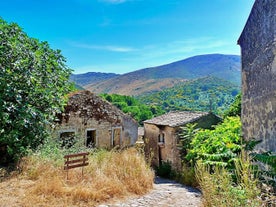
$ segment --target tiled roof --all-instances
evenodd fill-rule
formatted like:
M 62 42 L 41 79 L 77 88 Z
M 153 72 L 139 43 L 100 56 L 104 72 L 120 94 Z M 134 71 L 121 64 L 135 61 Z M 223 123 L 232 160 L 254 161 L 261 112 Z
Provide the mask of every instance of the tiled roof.
M 175 112 L 170 112 L 160 116 L 154 118 L 149 120 L 144 121 L 144 123 L 154 124 L 157 125 L 170 126 L 172 127 L 184 125 L 188 123 L 194 122 L 200 118 L 209 114 L 208 112 L 200 112 L 182 111 L 173 111 Z

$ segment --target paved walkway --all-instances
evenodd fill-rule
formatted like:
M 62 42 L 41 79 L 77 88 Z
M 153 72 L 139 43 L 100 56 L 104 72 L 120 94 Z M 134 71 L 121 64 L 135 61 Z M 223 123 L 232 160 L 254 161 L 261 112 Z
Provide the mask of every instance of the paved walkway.
M 201 207 L 201 195 L 199 191 L 193 188 L 182 185 L 173 181 L 157 177 L 155 181 L 154 187 L 152 191 L 142 197 L 132 198 L 121 203 L 107 204 L 102 204 L 97 207 Z

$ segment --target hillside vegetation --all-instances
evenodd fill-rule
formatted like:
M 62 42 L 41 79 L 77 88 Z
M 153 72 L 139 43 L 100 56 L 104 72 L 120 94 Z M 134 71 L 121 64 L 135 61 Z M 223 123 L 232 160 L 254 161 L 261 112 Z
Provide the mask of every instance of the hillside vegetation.
M 141 125 L 142 125 L 144 120 L 150 119 L 154 116 L 157 116 L 162 114 L 166 112 L 160 108 L 162 107 L 157 106 L 149 105 L 142 104 L 141 102 L 134 98 L 129 96 L 114 94 L 101 94 L 101 97 L 116 106 L 125 113 L 129 114 Z
M 136 77 L 130 77 L 127 75 L 123 75 L 113 79 L 113 78 L 106 81 L 101 82 L 93 84 L 87 85 L 84 88 L 93 92 L 94 93 L 98 94 L 103 93 L 116 94 L 132 96 L 136 96 L 138 95 L 145 94 L 153 92 L 161 91 L 164 89 L 172 87 L 176 84 L 185 81 L 185 80 L 178 78 L 151 79 L 143 78 L 138 76 Z
M 206 78 L 201 78 L 191 81 L 179 84 L 171 88 L 165 89 L 162 91 L 154 93 L 148 95 L 138 96 L 137 99 L 144 104 L 152 106 L 161 106 L 162 110 L 166 111 L 177 110 L 211 111 L 210 110 L 218 114 L 222 114 L 225 110 L 229 108 L 231 104 L 234 100 L 236 95 L 239 93 L 240 89 L 239 87 L 225 80 L 213 77 L 204 77 Z

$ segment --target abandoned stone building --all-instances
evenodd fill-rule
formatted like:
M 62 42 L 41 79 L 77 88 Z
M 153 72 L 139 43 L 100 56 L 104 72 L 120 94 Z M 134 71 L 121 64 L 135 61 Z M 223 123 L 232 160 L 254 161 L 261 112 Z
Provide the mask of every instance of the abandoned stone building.
M 204 112 L 177 111 L 176 111 L 174 112 L 170 112 L 166 114 L 159 116 L 149 120 L 144 121 L 144 129 L 145 151 L 147 156 L 152 156 L 152 165 L 158 167 L 164 162 L 170 162 L 174 169 L 180 169 L 181 165 L 180 153 L 179 148 L 179 134 L 181 130 L 181 127 L 183 127 L 189 123 L 196 123 L 198 128 L 210 128 L 214 125 L 221 121 L 221 119 L 212 113 Z
M 113 105 L 88 91 L 80 91 L 70 95 L 66 106 L 63 113 L 58 115 L 57 124 L 55 131 L 55 136 L 61 141 L 64 146 L 73 144 L 71 142 L 81 141 L 86 147 L 112 148 L 116 146 L 122 147 L 134 145 L 138 136 L 138 123 L 130 116 L 125 114 Z
M 262 139 L 263 141 L 257 146 L 257 150 L 272 151 L 276 152 L 276 0 L 256 0 L 254 4 L 246 24 L 238 41 L 241 48 L 242 64 L 242 129 L 244 138 L 248 140 L 251 139 Z

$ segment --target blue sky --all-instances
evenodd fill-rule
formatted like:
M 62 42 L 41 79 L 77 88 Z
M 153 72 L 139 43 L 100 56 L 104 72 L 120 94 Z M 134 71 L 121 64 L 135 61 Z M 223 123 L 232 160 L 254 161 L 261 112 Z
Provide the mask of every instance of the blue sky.
M 1 0 L 0 15 L 5 21 L 18 23 L 29 36 L 48 42 L 53 49 L 60 49 L 67 60 L 67 65 L 74 70 L 74 73 L 95 72 L 111 72 L 121 74 L 148 67 L 161 65 L 196 55 L 215 53 L 240 55 L 240 49 L 237 44 L 237 40 L 242 31 L 255 0 Z

